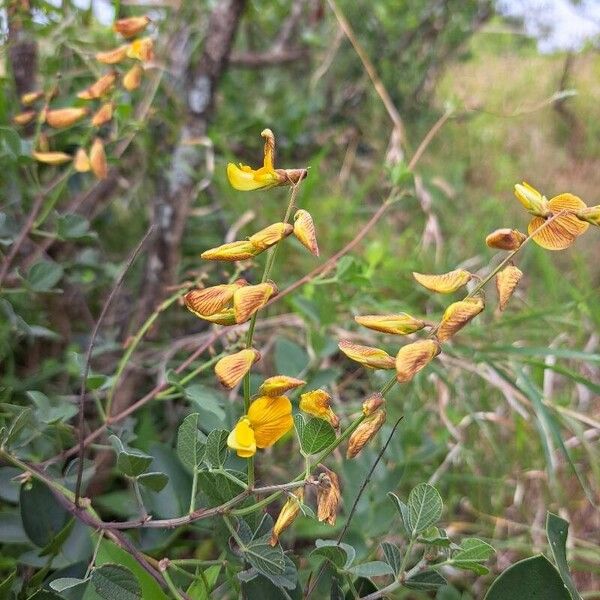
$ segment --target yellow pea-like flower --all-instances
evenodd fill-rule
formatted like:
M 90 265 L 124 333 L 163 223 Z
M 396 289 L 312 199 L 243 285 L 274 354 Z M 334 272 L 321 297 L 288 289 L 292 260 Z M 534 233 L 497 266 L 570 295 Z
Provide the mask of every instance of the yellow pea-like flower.
M 364 447 L 378 432 L 385 422 L 386 418 L 386 413 L 384 409 L 379 409 L 361 422 L 351 435 L 349 439 L 346 455 L 348 459 L 355 458 Z
M 217 377 L 224 386 L 230 389 L 236 386 L 250 370 L 253 364 L 260 359 L 260 353 L 254 349 L 244 349 L 236 353 L 221 358 L 216 364 L 214 369 Z
M 273 282 L 267 282 L 259 284 L 241 287 L 235 290 L 233 297 L 233 304 L 236 321 L 238 323 L 242 323 L 246 321 L 266 304 L 270 298 L 276 294 L 278 290 Z
M 521 232 L 515 229 L 506 228 L 502 228 L 496 230 L 488 235 L 485 241 L 487 246 L 492 248 L 510 251 L 517 250 L 527 238 L 527 236 Z
M 13 121 L 16 125 L 23 126 L 28 124 L 33 121 L 36 115 L 36 111 L 32 110 L 28 110 L 18 114 L 13 117 Z
M 95 55 L 96 60 L 104 64 L 117 64 L 121 62 L 126 59 L 129 47 L 128 45 L 124 45 L 117 48 L 108 51 L 100 52 Z
M 231 262 L 249 259 L 256 256 L 263 251 L 251 242 L 243 240 L 244 241 L 236 241 L 219 246 L 205 251 L 201 254 L 201 258 L 207 260 L 213 260 Z
M 63 152 L 39 152 L 33 151 L 32 156 L 39 162 L 52 165 L 59 165 L 63 164 L 72 160 L 72 156 Z
M 278 542 L 280 534 L 292 524 L 300 512 L 300 504 L 303 503 L 304 495 L 304 488 L 299 488 L 291 493 L 282 508 L 273 527 L 271 537 L 269 542 L 271 546 L 275 546 Z
M 383 350 L 378 348 L 356 344 L 348 340 L 341 340 L 338 345 L 339 349 L 349 358 L 367 367 L 375 369 L 393 369 L 395 364 L 393 357 Z
M 81 172 L 81 173 L 90 171 L 91 167 L 89 158 L 86 152 L 83 148 L 79 148 L 76 153 L 74 161 L 74 168 L 77 172 Z
M 323 466 L 324 472 L 320 474 L 318 481 L 317 494 L 317 517 L 319 522 L 325 522 L 332 526 L 335 525 L 338 510 L 341 499 L 341 493 L 339 479 L 335 472 Z
M 202 289 L 195 289 L 188 292 L 184 297 L 184 304 L 189 310 L 201 318 L 214 315 L 222 311 L 233 300 L 234 292 L 239 288 L 248 285 L 244 279 L 239 279 L 231 284 L 223 284 L 209 287 Z
M 107 102 L 101 106 L 99 110 L 92 116 L 91 122 L 94 127 L 100 127 L 111 120 L 113 116 L 114 105 L 113 102 Z
M 446 273 L 437 275 L 433 274 L 424 274 L 413 272 L 413 276 L 417 282 L 430 291 L 446 294 L 453 293 L 468 283 L 472 277 L 472 274 L 465 270 L 461 269 L 457 269 Z
M 331 407 L 331 395 L 324 390 L 318 389 L 300 395 L 299 409 L 318 418 L 328 421 L 334 428 L 338 427 L 340 422 Z
M 113 30 L 126 38 L 132 37 L 145 30 L 148 25 L 151 21 L 149 17 L 145 16 L 138 17 L 130 17 L 117 20 L 113 25 Z
M 438 340 L 443 342 L 449 339 L 480 313 L 484 310 L 485 304 L 482 296 L 471 297 L 451 304 L 445 311 L 439 326 L 437 333 Z
M 258 395 L 271 396 L 278 396 L 298 387 L 305 385 L 305 381 L 293 377 L 282 375 L 278 375 L 266 379 L 261 385 L 258 391 Z
M 141 83 L 144 70 L 142 66 L 138 63 L 137 63 L 127 71 L 122 80 L 123 86 L 127 91 L 132 91 L 138 88 Z
M 509 265 L 496 275 L 496 287 L 498 295 L 498 305 L 500 310 L 503 311 L 506 307 L 516 288 L 523 275 L 522 271 L 513 265 Z
M 117 78 L 117 73 L 113 71 L 104 75 L 83 91 L 77 94 L 78 98 L 85 100 L 91 100 L 100 98 L 111 90 L 115 83 Z
M 127 49 L 127 57 L 146 62 L 153 60 L 154 56 L 153 41 L 150 37 L 138 39 L 132 42 Z
M 565 211 L 565 214 L 561 214 L 548 223 L 537 234 L 536 231 L 546 223 L 547 219 L 539 216 L 533 217 L 528 226 L 528 233 L 533 236 L 533 241 L 542 247 L 549 250 L 560 250 L 568 248 L 574 241 L 588 229 L 589 223 L 578 219 L 577 214 L 586 208 L 586 204 L 578 197 L 567 192 L 554 197 L 547 203 L 551 214 L 556 215 Z
M 230 448 L 236 451 L 237 455 L 243 458 L 248 458 L 252 456 L 256 453 L 256 442 L 254 432 L 251 426 L 250 421 L 247 417 L 242 417 L 228 436 L 227 443 Z
M 262 250 L 264 250 L 274 245 L 292 233 L 293 229 L 292 224 L 280 222 L 272 224 L 249 237 L 249 241 L 254 245 Z
M 44 116 L 45 122 L 50 126 L 54 128 L 65 128 L 74 124 L 86 116 L 88 112 L 86 108 L 69 107 L 69 108 L 58 109 L 45 111 Z
M 319 249 L 316 236 L 316 231 L 312 217 L 309 212 L 303 209 L 300 209 L 295 213 L 293 231 L 295 236 L 300 242 L 304 246 L 315 256 L 319 257 Z
M 514 187 L 514 192 L 516 197 L 527 211 L 536 216 L 545 217 L 551 213 L 551 209 L 548 204 L 548 200 L 536 189 L 526 182 L 522 182 L 522 184 L 516 184 Z
M 600 226 L 600 204 L 595 206 L 583 208 L 576 213 L 577 218 L 586 222 L 593 225 Z
M 370 329 L 386 333 L 401 335 L 407 335 L 423 329 L 426 324 L 423 320 L 415 318 L 405 313 L 382 315 L 364 315 L 355 317 L 355 321 L 359 324 Z
M 89 157 L 91 169 L 97 179 L 101 180 L 106 178 L 108 175 L 108 165 L 103 142 L 100 138 L 96 138 L 91 147 Z
M 395 360 L 396 374 L 396 378 L 399 383 L 404 383 L 410 381 L 415 375 L 432 361 L 441 351 L 440 344 L 433 340 L 420 340 L 404 346 L 399 350 Z

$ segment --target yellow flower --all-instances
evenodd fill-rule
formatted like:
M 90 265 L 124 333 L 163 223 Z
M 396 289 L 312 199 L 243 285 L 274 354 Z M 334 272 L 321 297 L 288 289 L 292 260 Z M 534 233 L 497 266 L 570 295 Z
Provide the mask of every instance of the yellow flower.
M 339 349 L 349 358 L 367 367 L 375 369 L 393 369 L 395 365 L 395 361 L 388 353 L 381 349 L 373 347 L 356 344 L 348 340 L 341 340 L 338 345 Z
M 319 257 L 319 249 L 316 236 L 316 231 L 312 217 L 308 211 L 301 209 L 295 213 L 293 231 L 296 238 L 315 256 Z
M 362 411 L 364 415 L 368 417 L 385 404 L 385 400 L 382 394 L 377 391 L 366 398 L 362 405 Z
M 206 250 L 201 254 L 201 258 L 205 260 L 214 260 L 232 262 L 249 259 L 260 254 L 262 250 L 249 241 L 241 240 L 227 243 L 217 247 Z
M 600 205 L 590 207 L 582 208 L 576 215 L 578 219 L 597 226 L 600 226 Z
M 32 154 L 33 158 L 40 162 L 52 165 L 60 165 L 65 163 L 71 161 L 72 157 L 71 155 L 61 152 L 39 152 L 33 151 Z
M 87 109 L 83 108 L 70 107 L 66 108 L 45 111 L 44 116 L 46 123 L 53 128 L 64 128 L 72 125 L 87 115 Z
M 244 279 L 239 279 L 231 284 L 223 284 L 209 287 L 202 289 L 193 289 L 184 296 L 184 303 L 187 308 L 197 316 L 202 319 L 215 315 L 223 311 L 232 300 L 235 292 L 239 288 L 248 285 Z
M 284 396 L 261 396 L 252 402 L 246 415 L 240 419 L 228 437 L 227 443 L 229 447 L 236 451 L 241 458 L 248 458 L 254 455 L 257 448 L 266 448 L 273 445 L 293 427 L 292 408 L 290 400 Z
M 259 231 L 248 238 L 251 243 L 262 250 L 264 250 L 272 246 L 291 234 L 293 230 L 292 224 L 280 222 L 279 223 L 275 223 Z
M 100 138 L 95 138 L 90 150 L 89 157 L 91 169 L 97 179 L 101 180 L 106 178 L 108 175 L 108 165 L 104 148 L 104 144 Z
M 135 40 L 129 45 L 127 52 L 128 57 L 145 62 L 153 60 L 154 56 L 153 47 L 153 40 L 148 37 Z
M 111 120 L 113 116 L 114 105 L 113 102 L 107 102 L 101 106 L 99 110 L 94 114 L 91 120 L 91 124 L 95 127 L 100 127 Z
M 339 425 L 339 419 L 330 407 L 331 397 L 327 392 L 321 389 L 318 389 L 302 394 L 300 398 L 299 408 L 303 411 L 316 417 L 328 421 L 336 429 Z
M 86 152 L 83 148 L 79 148 L 76 153 L 74 161 L 74 168 L 77 172 L 81 172 L 81 173 L 89 171 L 91 167 L 89 158 Z
M 217 377 L 222 384 L 229 389 L 231 389 L 242 380 L 245 375 L 249 372 L 253 364 L 258 361 L 261 357 L 260 353 L 254 349 L 244 349 L 236 353 L 221 358 L 215 365 L 214 370 Z
M 536 216 L 543 217 L 550 215 L 550 210 L 547 199 L 537 190 L 524 181 L 522 184 L 516 184 L 514 187 L 514 191 L 515 195 L 527 211 Z
M 266 379 L 261 385 L 258 391 L 259 395 L 274 396 L 278 396 L 288 391 L 296 388 L 305 385 L 305 381 L 295 378 L 283 375 L 278 375 Z
M 437 335 L 439 341 L 445 341 L 449 339 L 480 313 L 484 310 L 485 306 L 483 298 L 480 295 L 472 298 L 468 298 L 451 304 L 445 311 L 438 330 Z
M 233 297 L 233 305 L 235 317 L 237 323 L 243 323 L 264 306 L 272 296 L 276 294 L 278 290 L 274 283 L 269 281 L 269 282 L 241 287 L 235 290 Z
M 457 269 L 450 272 L 438 275 L 428 274 L 424 274 L 413 272 L 413 276 L 417 282 L 430 291 L 446 294 L 453 293 L 468 283 L 472 277 L 471 273 L 462 269 Z
M 16 125 L 23 126 L 29 124 L 36 116 L 36 112 L 33 110 L 29 110 L 18 114 L 13 117 L 13 121 Z
M 415 318 L 405 313 L 382 315 L 371 315 L 355 316 L 355 321 L 359 324 L 370 329 L 381 332 L 399 335 L 407 335 L 415 332 L 425 327 L 426 323 L 420 319 Z
M 242 191 L 251 191 L 259 189 L 268 189 L 276 186 L 288 184 L 296 184 L 307 175 L 306 169 L 275 169 L 274 165 L 275 143 L 275 138 L 273 132 L 269 129 L 264 129 L 261 133 L 261 137 L 265 138 L 264 151 L 263 166 L 257 169 L 253 169 L 249 166 L 241 164 L 238 166 L 230 162 L 227 167 L 227 174 L 229 181 L 233 188 Z
M 304 495 L 304 488 L 300 488 L 292 493 L 283 506 L 273 527 L 272 534 L 269 542 L 272 547 L 276 545 L 283 530 L 289 527 L 298 515 L 300 511 L 300 504 L 303 503 Z

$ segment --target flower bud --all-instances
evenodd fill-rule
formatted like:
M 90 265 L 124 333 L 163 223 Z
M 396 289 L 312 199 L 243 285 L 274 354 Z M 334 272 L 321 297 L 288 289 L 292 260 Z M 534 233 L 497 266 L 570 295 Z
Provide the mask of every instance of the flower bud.
M 201 258 L 208 260 L 215 260 L 232 262 L 249 259 L 261 253 L 263 251 L 249 241 L 235 241 L 230 243 L 225 244 L 218 247 L 207 250 L 201 254 Z
M 140 17 L 130 17 L 117 20 L 113 25 L 113 30 L 126 38 L 132 37 L 145 30 L 150 22 L 150 18 L 146 16 L 142 16 Z
M 275 223 L 263 229 L 249 237 L 249 241 L 254 245 L 262 250 L 264 250 L 272 246 L 291 234 L 293 229 L 291 225 L 287 223 L 279 222 L 280 223 Z
M 282 395 L 291 390 L 306 384 L 305 381 L 295 378 L 283 375 L 278 375 L 266 379 L 261 385 L 258 391 L 259 396 L 260 395 L 273 397 Z
M 330 407 L 331 397 L 325 390 L 317 389 L 301 395 L 299 405 L 300 410 L 316 417 L 327 421 L 335 428 L 339 427 L 339 419 Z
M 95 176 L 100 180 L 105 179 L 108 175 L 108 166 L 103 142 L 100 138 L 96 138 L 94 141 L 90 150 L 90 167 Z
M 386 413 L 384 409 L 379 409 L 360 423 L 351 435 L 348 444 L 346 455 L 348 459 L 353 458 L 358 455 L 365 445 L 375 436 L 386 420 Z
M 488 247 L 498 249 L 510 251 L 516 250 L 527 239 L 526 235 L 515 229 L 506 228 L 502 228 L 496 230 L 488 235 L 485 240 Z
M 224 386 L 230 389 L 236 386 L 250 370 L 253 364 L 260 359 L 260 353 L 254 349 L 244 349 L 234 354 L 223 357 L 217 362 L 214 369 L 217 377 Z
M 126 58 L 129 47 L 128 45 L 124 45 L 117 48 L 104 52 L 100 52 L 95 55 L 96 60 L 104 64 L 116 64 L 122 62 Z
M 36 115 L 36 111 L 32 110 L 28 110 L 18 114 L 13 117 L 13 121 L 16 125 L 23 126 L 28 124 L 33 121 Z
M 377 369 L 390 369 L 394 368 L 394 359 L 386 352 L 382 349 L 356 344 L 348 340 L 341 340 L 338 345 L 339 349 L 349 358 L 367 367 Z
M 299 488 L 291 493 L 282 508 L 273 527 L 272 533 L 269 544 L 274 547 L 278 542 L 280 534 L 292 524 L 300 512 L 300 505 L 303 501 L 304 497 L 304 488 Z
M 23 106 L 29 106 L 33 104 L 39 100 L 44 96 L 44 91 L 35 91 L 33 92 L 28 92 L 22 95 L 20 99 Z
M 551 213 L 546 197 L 544 196 L 537 190 L 525 182 L 521 184 L 516 184 L 514 187 L 514 191 L 515 195 L 527 211 L 536 216 L 545 217 Z
M 48 125 L 54 128 L 65 128 L 74 124 L 85 116 L 87 115 L 87 109 L 71 107 L 72 108 L 67 108 L 45 111 L 44 115 L 45 121 Z
M 401 335 L 405 335 L 413 333 L 425 327 L 426 323 L 405 313 L 385 315 L 370 315 L 356 316 L 355 321 L 359 324 L 370 329 L 386 333 Z
M 129 45 L 127 52 L 127 57 L 146 62 L 150 61 L 154 58 L 153 45 L 153 40 L 148 37 L 135 40 Z
M 33 151 L 32 156 L 39 162 L 52 165 L 59 165 L 63 164 L 72 160 L 72 156 L 68 154 L 61 152 L 39 152 Z
M 264 306 L 272 296 L 276 294 L 278 290 L 273 282 L 266 282 L 256 285 L 251 285 L 238 288 L 234 293 L 233 298 L 234 312 L 237 323 L 243 323 Z
M 131 92 L 136 89 L 140 86 L 144 70 L 140 64 L 135 64 L 132 68 L 127 71 L 123 78 L 123 86 L 126 90 Z
M 519 282 L 523 275 L 522 271 L 512 264 L 506 267 L 496 275 L 496 284 L 499 308 L 502 312 L 506 307 Z
M 108 122 L 112 119 L 114 106 L 112 102 L 107 102 L 101 106 L 99 110 L 94 114 L 91 120 L 91 124 L 95 127 L 99 127 Z
M 576 215 L 578 219 L 584 221 L 593 225 L 600 226 L 600 205 L 595 205 L 597 206 L 587 207 L 578 211 Z
M 447 273 L 438 275 L 422 274 L 413 272 L 413 276 L 415 280 L 428 290 L 444 294 L 453 293 L 468 283 L 472 276 L 469 272 L 462 269 L 457 269 Z
M 89 158 L 87 154 L 83 148 L 79 148 L 76 153 L 74 161 L 74 168 L 77 172 L 81 172 L 81 173 L 89 171 L 91 167 Z
M 112 71 L 102 76 L 94 83 L 83 91 L 77 94 L 77 97 L 84 100 L 91 100 L 100 98 L 112 89 L 116 80 L 117 76 L 116 72 Z
M 475 317 L 484 310 L 485 305 L 483 297 L 477 296 L 456 302 L 447 307 L 442 318 L 437 333 L 438 340 L 442 342 L 449 339 Z
M 208 316 L 214 315 L 222 311 L 233 298 L 235 291 L 239 288 L 248 284 L 245 280 L 240 279 L 231 284 L 225 284 L 213 286 L 202 289 L 193 289 L 184 296 L 184 304 L 189 310 L 201 318 Z
M 319 257 L 319 251 L 314 223 L 312 217 L 308 211 L 301 209 L 295 213 L 293 231 L 295 236 L 300 242 L 304 246 L 315 256 Z
M 415 375 L 435 358 L 441 351 L 440 345 L 435 340 L 421 340 L 404 346 L 399 350 L 396 358 L 395 365 L 397 374 L 396 378 L 399 383 L 404 383 L 410 381 Z
M 320 474 L 318 481 L 317 496 L 317 517 L 319 522 L 326 522 L 330 525 L 334 527 L 341 498 L 341 493 L 339 479 L 336 473 L 329 469 L 323 466 L 324 472 Z
M 370 416 L 384 404 L 385 400 L 382 394 L 377 391 L 366 398 L 362 405 L 362 411 L 365 416 Z

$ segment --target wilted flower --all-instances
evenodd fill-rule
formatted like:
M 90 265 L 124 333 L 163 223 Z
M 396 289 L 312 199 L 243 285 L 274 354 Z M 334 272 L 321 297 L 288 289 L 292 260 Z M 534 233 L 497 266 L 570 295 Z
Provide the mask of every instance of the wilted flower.
M 341 498 L 341 493 L 339 479 L 336 473 L 329 469 L 323 466 L 324 472 L 320 474 L 318 481 L 317 496 L 317 517 L 319 522 L 326 522 L 331 526 L 335 525 L 336 518 Z
M 504 250 L 511 251 L 515 250 L 520 247 L 523 242 L 527 239 L 527 236 L 521 232 L 515 229 L 506 228 L 502 228 L 496 230 L 488 235 L 485 240 L 488 247 Z
M 142 78 L 143 72 L 143 68 L 140 64 L 136 64 L 127 71 L 122 80 L 123 86 L 127 91 L 132 91 L 136 89 L 140 86 Z
M 295 213 L 293 231 L 296 238 L 315 256 L 319 257 L 319 251 L 314 223 L 312 217 L 309 212 L 303 209 L 300 209 Z
M 293 230 L 292 224 L 280 222 L 272 224 L 249 237 L 249 241 L 258 248 L 264 250 L 272 246 L 291 234 Z
M 469 322 L 483 310 L 485 306 L 483 297 L 477 296 L 472 298 L 468 298 L 451 304 L 445 311 L 438 329 L 437 336 L 439 341 L 446 341 Z
M 386 352 L 382 349 L 356 344 L 348 340 L 341 340 L 338 345 L 339 349 L 349 358 L 367 367 L 377 369 L 390 369 L 394 368 L 394 359 Z
M 283 394 L 288 391 L 306 384 L 306 382 L 296 378 L 283 375 L 278 375 L 266 379 L 261 385 L 258 391 L 259 395 L 270 396 L 278 396 Z
M 547 219 L 537 216 L 530 221 L 528 231 L 538 245 L 549 250 L 561 250 L 570 246 L 578 236 L 583 234 L 589 228 L 589 223 L 580 220 L 576 215 L 586 208 L 585 203 L 579 198 L 569 193 L 565 193 L 554 197 L 547 204 L 552 215 L 557 215 L 565 210 L 565 214 L 558 215 L 540 231 L 534 235 L 537 229 L 546 223 Z
M 88 172 L 91 167 L 89 158 L 87 154 L 83 148 L 79 148 L 76 153 L 74 161 L 74 169 L 78 172 Z
M 523 275 L 522 271 L 512 264 L 506 267 L 496 275 L 496 285 L 498 296 L 499 308 L 502 312 L 506 306 Z
M 13 117 L 13 121 L 16 125 L 23 126 L 29 124 L 34 119 L 36 115 L 36 111 L 32 110 L 28 110 L 18 114 Z
M 32 155 L 37 161 L 48 164 L 53 165 L 59 165 L 63 164 L 72 160 L 72 156 L 63 152 L 39 152 L 33 151 Z
M 95 138 L 91 148 L 89 157 L 91 169 L 95 176 L 100 180 L 105 179 L 108 175 L 108 167 L 103 141 L 99 138 Z
M 468 283 L 472 276 L 468 271 L 461 269 L 457 269 L 447 273 L 438 275 L 424 274 L 413 272 L 413 276 L 417 282 L 429 290 L 441 293 L 448 294 L 456 291 Z
M 235 317 L 237 323 L 243 323 L 264 306 L 272 296 L 276 294 L 278 290 L 274 283 L 269 281 L 261 284 L 244 286 L 235 290 L 233 297 L 233 304 Z
M 426 323 L 405 313 L 382 315 L 370 315 L 356 316 L 355 321 L 359 324 L 370 329 L 386 333 L 401 335 L 405 335 L 413 333 L 425 327 Z
M 202 289 L 194 289 L 187 293 L 184 297 L 185 306 L 192 312 L 201 318 L 205 318 L 216 314 L 223 310 L 232 300 L 235 292 L 238 288 L 248 285 L 244 279 L 239 279 L 230 284 L 223 284 L 209 287 Z
M 54 128 L 64 128 L 72 125 L 87 115 L 87 109 L 83 108 L 70 107 L 70 108 L 57 109 L 53 110 L 46 110 L 44 113 L 44 121 L 50 126 Z
M 335 429 L 339 426 L 339 419 L 335 414 L 331 408 L 331 396 L 325 390 L 318 389 L 300 395 L 299 409 L 318 418 L 328 421 Z
M 117 48 L 104 52 L 100 52 L 95 55 L 96 60 L 104 64 L 116 64 L 122 62 L 127 56 L 129 45 L 124 45 Z
M 303 503 L 304 495 L 304 488 L 299 488 L 291 493 L 282 508 L 273 527 L 270 543 L 274 547 L 278 542 L 280 534 L 291 525 L 300 512 L 300 504 Z
M 360 423 L 351 435 L 349 439 L 346 455 L 348 459 L 354 458 L 371 439 L 375 436 L 386 420 L 386 413 L 384 409 L 379 409 Z
M 112 119 L 114 106 L 112 102 L 107 102 L 101 106 L 99 110 L 94 114 L 91 120 L 91 124 L 95 127 L 99 127 L 108 122 Z
M 218 379 L 224 386 L 230 389 L 240 382 L 245 375 L 249 372 L 253 364 L 260 359 L 260 353 L 254 349 L 244 349 L 236 353 L 221 358 L 216 364 L 214 369 Z
M 307 176 L 307 171 L 303 169 L 286 170 L 274 168 L 275 138 L 273 133 L 270 129 L 266 129 L 261 132 L 261 136 L 265 138 L 263 166 L 257 169 L 253 169 L 246 165 L 240 164 L 239 167 L 230 162 L 227 167 L 227 173 L 230 183 L 235 189 L 243 191 L 250 191 L 258 189 L 267 189 L 276 186 L 288 184 L 295 184 Z
M 154 58 L 153 45 L 153 40 L 148 37 L 132 41 L 127 50 L 127 57 L 146 62 L 150 61 Z
M 78 98 L 85 100 L 91 100 L 100 98 L 111 90 L 117 78 L 117 73 L 113 71 L 102 76 L 94 83 L 83 91 L 77 94 Z
M 369 416 L 382 406 L 385 402 L 384 396 L 380 392 L 375 392 L 366 398 L 362 405 L 362 411 L 365 416 Z
M 254 455 L 257 448 L 263 448 L 270 447 L 275 443 L 293 427 L 292 408 L 290 400 L 284 396 L 273 397 L 269 396 L 262 396 L 253 401 L 249 407 L 248 414 L 242 417 L 229 435 L 227 441 L 228 446 L 237 452 L 237 455 L 243 458 L 248 458 Z
M 234 241 L 205 251 L 201 254 L 201 258 L 208 260 L 216 260 L 230 262 L 249 259 L 259 254 L 263 251 L 249 241 Z
M 397 376 L 396 376 L 398 383 L 404 383 L 410 381 L 414 376 L 418 372 L 426 366 L 441 352 L 440 344 L 433 340 L 420 340 L 404 346 L 399 350 L 396 359 L 395 364 Z
M 117 20 L 113 25 L 113 30 L 126 38 L 132 37 L 145 30 L 150 22 L 150 18 L 146 16 L 142 16 L 140 17 L 130 17 Z
M 536 216 L 545 217 L 549 215 L 551 211 L 546 198 L 537 190 L 524 181 L 522 184 L 516 184 L 514 187 L 514 191 L 515 195 L 527 211 Z

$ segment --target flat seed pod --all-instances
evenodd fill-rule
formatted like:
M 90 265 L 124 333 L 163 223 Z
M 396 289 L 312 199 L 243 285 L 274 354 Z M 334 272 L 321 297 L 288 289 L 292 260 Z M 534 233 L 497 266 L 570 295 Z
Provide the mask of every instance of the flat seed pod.
M 319 256 L 319 251 L 314 223 L 312 217 L 308 211 L 301 209 L 295 213 L 293 231 L 295 236 L 300 242 L 304 246 L 315 256 Z
M 440 345 L 435 340 L 421 340 L 404 346 L 399 351 L 396 357 L 395 364 L 398 382 L 402 383 L 410 381 L 415 375 L 418 372 L 430 363 L 441 351 Z
M 509 265 L 496 275 L 496 285 L 498 296 L 498 305 L 500 310 L 503 311 L 506 307 L 518 284 L 523 275 L 522 271 L 513 265 Z
M 415 280 L 428 290 L 440 293 L 448 294 L 456 291 L 468 283 L 472 276 L 469 272 L 461 269 L 457 269 L 447 273 L 438 275 L 422 274 L 413 272 L 413 276 Z
M 256 285 L 250 285 L 238 288 L 234 293 L 233 298 L 233 302 L 235 317 L 237 323 L 243 323 L 264 306 L 273 295 L 277 293 L 277 287 L 271 282 L 267 282 Z
M 370 329 L 386 333 L 401 335 L 407 335 L 420 330 L 425 327 L 426 323 L 405 313 L 382 315 L 364 315 L 355 317 L 355 321 L 359 324 Z
M 253 349 L 245 349 L 234 354 L 224 357 L 217 362 L 214 369 L 217 377 L 224 386 L 230 389 L 240 382 L 243 378 L 250 370 L 253 364 L 260 359 L 260 353 Z
M 445 341 L 450 338 L 483 310 L 485 306 L 483 298 L 480 296 L 452 303 L 445 311 L 438 330 L 437 335 L 439 341 Z
M 341 340 L 338 345 L 339 349 L 349 358 L 367 367 L 375 369 L 394 369 L 394 359 L 386 352 L 382 349 L 356 344 L 347 340 Z
M 535 235 L 533 233 L 547 221 L 541 217 L 535 217 L 529 222 L 528 233 L 533 236 L 533 240 L 542 247 L 549 250 L 561 250 L 569 247 L 579 235 L 583 234 L 588 228 L 589 224 L 577 218 L 576 214 L 565 214 L 556 218 Z M 565 210 L 576 213 L 586 208 L 585 204 L 579 197 L 566 193 L 554 197 L 547 203 L 553 215 Z

